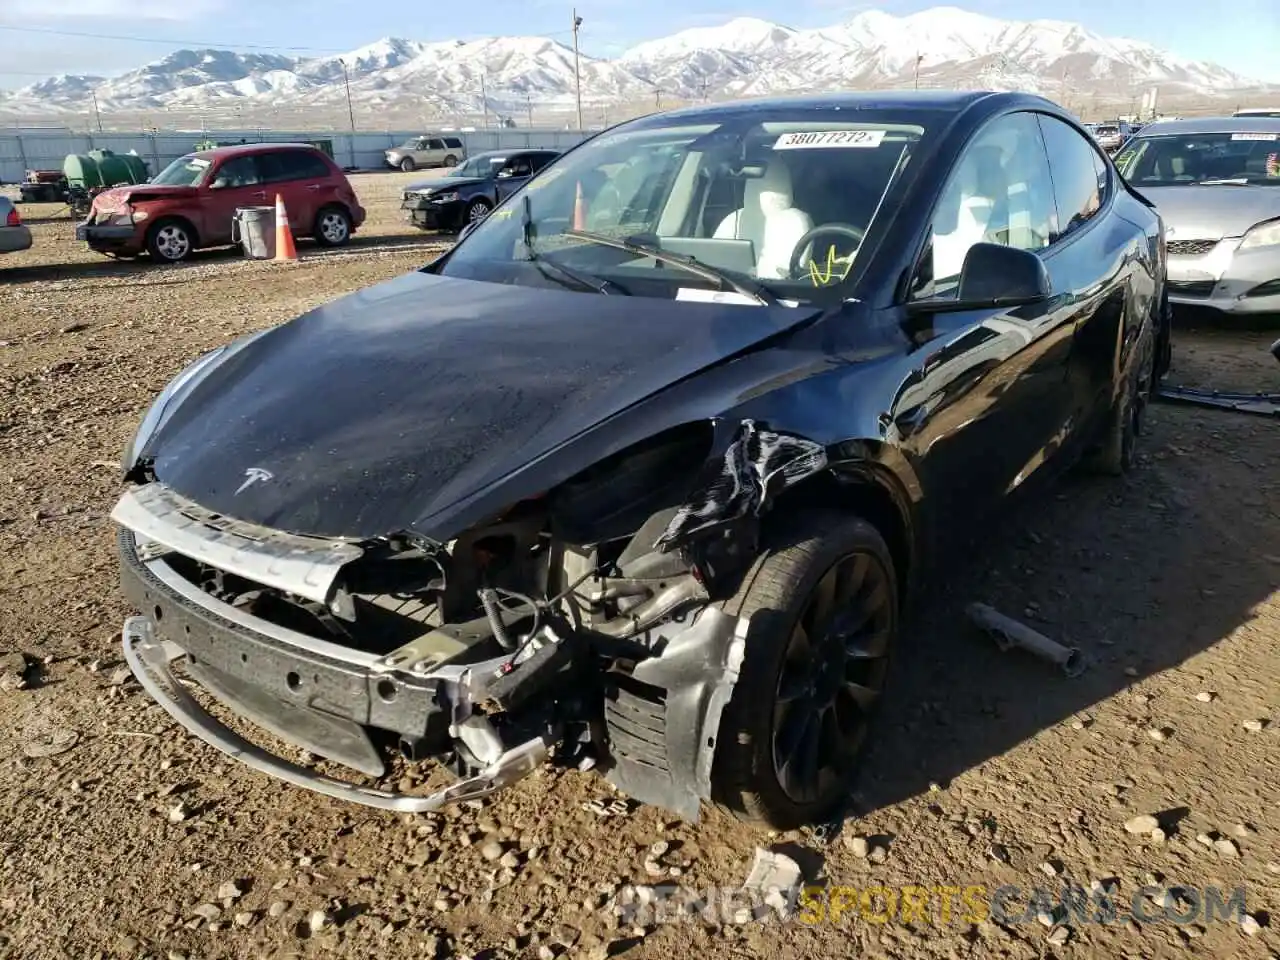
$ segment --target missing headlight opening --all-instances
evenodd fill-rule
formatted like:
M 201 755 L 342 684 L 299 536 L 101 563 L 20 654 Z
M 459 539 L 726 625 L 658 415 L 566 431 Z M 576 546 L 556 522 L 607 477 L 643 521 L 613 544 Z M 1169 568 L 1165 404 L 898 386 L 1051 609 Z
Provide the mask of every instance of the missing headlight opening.
M 715 425 L 704 421 L 670 429 L 599 462 L 539 497 L 524 500 L 443 544 L 407 531 L 359 542 L 297 536 L 230 519 L 189 501 L 156 479 L 131 488 L 117 505 L 126 592 L 149 617 L 131 618 L 125 629 L 125 654 L 149 692 L 192 733 L 262 771 L 330 795 L 395 810 L 422 811 L 488 794 L 528 774 L 546 760 L 584 770 L 596 767 L 631 795 L 697 820 L 700 801 L 712 798 L 712 763 L 720 719 L 741 665 L 748 621 L 725 608 L 757 553 L 759 521 L 781 490 L 828 467 L 823 446 L 745 420 L 721 454 L 712 454 Z M 398 764 L 443 763 L 459 780 L 433 795 L 410 796 L 359 785 L 291 764 L 222 727 L 183 686 L 184 674 L 226 706 L 308 751 L 369 776 L 384 777 Z

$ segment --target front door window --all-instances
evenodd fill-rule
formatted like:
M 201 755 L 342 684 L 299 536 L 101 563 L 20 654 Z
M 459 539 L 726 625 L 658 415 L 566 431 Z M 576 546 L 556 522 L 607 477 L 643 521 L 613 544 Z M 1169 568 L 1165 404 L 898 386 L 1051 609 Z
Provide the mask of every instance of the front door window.
M 994 120 L 966 148 L 951 173 L 935 211 L 926 248 L 911 289 L 915 299 L 954 295 L 967 251 L 978 242 L 996 243 L 1036 252 L 1051 243 L 1054 209 L 1053 183 L 1035 115 L 1018 113 Z

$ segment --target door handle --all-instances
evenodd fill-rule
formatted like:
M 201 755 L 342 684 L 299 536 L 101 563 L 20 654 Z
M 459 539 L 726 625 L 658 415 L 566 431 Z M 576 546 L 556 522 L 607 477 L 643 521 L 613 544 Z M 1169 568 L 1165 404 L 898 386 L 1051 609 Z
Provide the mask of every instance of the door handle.
M 321 186 L 317 184 L 313 184 L 306 187 L 310 191 L 317 191 L 321 189 Z
M 256 199 L 260 199 L 264 200 L 268 197 L 266 191 L 260 191 L 251 195 Z

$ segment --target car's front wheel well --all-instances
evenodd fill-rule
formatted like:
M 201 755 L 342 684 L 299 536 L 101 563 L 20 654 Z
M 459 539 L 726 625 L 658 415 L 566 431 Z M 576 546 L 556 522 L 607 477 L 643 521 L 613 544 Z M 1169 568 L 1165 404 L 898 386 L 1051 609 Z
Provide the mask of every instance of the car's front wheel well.
M 817 510 L 836 511 L 857 516 L 874 526 L 888 546 L 899 582 L 905 584 L 913 567 L 914 555 L 909 522 L 903 508 L 888 487 L 869 476 L 843 479 L 828 470 L 807 479 L 788 490 L 776 500 L 766 519 L 766 525 L 783 524 L 799 510 Z M 902 591 L 899 599 L 906 599 L 906 591 Z

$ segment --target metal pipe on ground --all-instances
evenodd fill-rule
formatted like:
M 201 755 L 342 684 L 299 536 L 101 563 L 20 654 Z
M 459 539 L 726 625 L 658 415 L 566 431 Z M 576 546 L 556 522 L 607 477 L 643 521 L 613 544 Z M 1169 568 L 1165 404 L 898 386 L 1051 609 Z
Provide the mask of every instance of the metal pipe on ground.
M 1086 658 L 1078 648 L 1068 647 L 1053 640 L 1018 621 L 1003 614 L 986 604 L 974 602 L 966 608 L 966 614 L 975 625 L 991 636 L 1003 652 L 1018 646 L 1060 667 L 1068 677 L 1079 676 L 1087 666 Z

